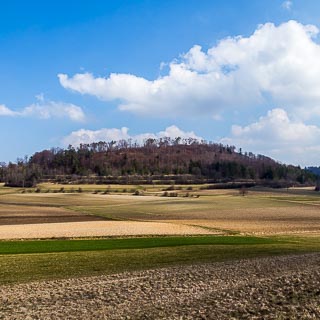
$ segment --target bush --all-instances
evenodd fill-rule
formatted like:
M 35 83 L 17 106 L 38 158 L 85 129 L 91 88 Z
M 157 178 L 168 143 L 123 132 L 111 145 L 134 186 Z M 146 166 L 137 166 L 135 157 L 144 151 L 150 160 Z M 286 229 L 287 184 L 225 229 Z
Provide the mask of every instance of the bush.
M 136 191 L 132 194 L 138 196 L 140 195 L 140 196 L 144 195 L 143 191 L 135 190 Z
M 239 194 L 242 196 L 244 196 L 248 194 L 248 191 L 246 187 L 244 186 L 242 186 L 239 190 Z

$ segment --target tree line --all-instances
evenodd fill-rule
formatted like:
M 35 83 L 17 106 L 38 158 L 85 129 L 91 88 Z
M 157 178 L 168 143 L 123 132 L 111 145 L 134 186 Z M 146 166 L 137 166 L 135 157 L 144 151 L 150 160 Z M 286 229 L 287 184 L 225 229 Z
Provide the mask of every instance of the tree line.
M 68 181 L 85 181 L 95 183 L 115 183 L 139 181 L 144 177 L 144 182 L 166 181 L 167 177 L 188 183 L 214 182 L 244 180 L 275 182 L 297 183 L 304 184 L 313 183 L 316 179 L 314 174 L 297 166 L 282 164 L 266 156 L 249 152 L 236 151 L 235 147 L 221 144 L 193 139 L 169 138 L 147 139 L 141 144 L 128 140 L 82 144 L 76 148 L 70 145 L 67 149 L 55 148 L 34 153 L 30 158 L 18 159 L 17 163 L 0 164 L 0 179 L 9 186 L 29 187 L 34 186 L 40 181 L 57 181 L 61 182 Z

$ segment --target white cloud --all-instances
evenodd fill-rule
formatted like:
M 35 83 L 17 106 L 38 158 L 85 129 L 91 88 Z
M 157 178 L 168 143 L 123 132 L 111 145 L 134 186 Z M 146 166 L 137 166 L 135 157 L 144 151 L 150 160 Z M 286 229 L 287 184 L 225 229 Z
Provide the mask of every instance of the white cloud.
M 71 145 L 76 147 L 82 144 L 87 144 L 95 142 L 104 141 L 112 141 L 127 140 L 131 139 L 136 142 L 141 143 L 145 140 L 151 138 L 156 139 L 166 137 L 175 138 L 179 137 L 188 139 L 189 138 L 197 139 L 198 140 L 202 140 L 202 138 L 196 135 L 193 131 L 189 132 L 186 132 L 180 129 L 177 126 L 173 125 L 168 127 L 163 131 L 156 133 L 144 133 L 135 135 L 131 135 L 128 133 L 129 129 L 125 127 L 120 128 L 122 129 L 113 128 L 109 129 L 105 128 L 98 130 L 87 130 L 83 129 L 73 132 L 62 140 L 63 145 L 66 146 Z
M 285 109 L 294 112 L 302 112 L 306 110 L 319 110 L 320 106 L 320 47 L 314 38 L 318 35 L 319 31 L 315 25 L 303 25 L 295 21 L 290 21 L 277 26 L 270 23 L 263 24 L 249 37 L 232 37 L 221 40 L 218 44 L 205 52 L 201 47 L 196 45 L 178 59 L 169 64 L 169 71 L 167 75 L 161 76 L 154 80 L 150 80 L 130 74 L 121 74 L 113 73 L 107 78 L 95 76 L 89 73 L 76 74 L 71 76 L 62 73 L 58 75 L 61 85 L 65 88 L 84 94 L 89 94 L 105 101 L 120 101 L 118 109 L 135 113 L 156 116 L 183 116 L 206 115 L 215 116 L 223 110 L 262 106 L 271 104 L 280 105 Z
M 292 1 L 286 0 L 288 1 L 284 1 L 282 4 L 282 8 L 286 9 L 287 10 L 291 10 L 293 3 Z
M 307 125 L 300 121 L 295 121 L 290 119 L 286 111 L 282 109 L 273 109 L 267 113 L 265 117 L 260 117 L 258 121 L 243 127 L 236 125 L 232 126 L 231 136 L 221 140 L 222 143 L 235 145 L 239 148 L 241 147 L 246 150 L 268 155 L 283 162 L 304 165 L 311 165 L 319 162 L 320 148 L 320 127 L 312 125 Z
M 0 105 L 0 116 L 26 117 L 37 117 L 42 119 L 57 118 L 61 118 L 66 117 L 73 121 L 81 122 L 85 120 L 85 115 L 81 107 L 69 103 L 50 101 L 44 99 L 43 95 L 37 96 L 37 100 L 39 101 L 26 107 L 21 110 L 15 111 L 6 107 L 5 105 Z
M 4 105 L 0 105 L 0 116 L 16 116 L 17 114 L 18 113 L 8 108 Z

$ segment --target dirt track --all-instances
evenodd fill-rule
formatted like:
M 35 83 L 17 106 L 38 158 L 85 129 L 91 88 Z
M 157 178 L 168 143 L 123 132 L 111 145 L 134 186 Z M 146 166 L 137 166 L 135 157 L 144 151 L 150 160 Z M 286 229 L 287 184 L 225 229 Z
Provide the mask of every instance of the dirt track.
M 320 319 L 320 253 L 296 256 L 276 257 L 184 267 L 177 267 L 108 276 L 42 282 L 0 287 L 0 319 L 7 319 Z

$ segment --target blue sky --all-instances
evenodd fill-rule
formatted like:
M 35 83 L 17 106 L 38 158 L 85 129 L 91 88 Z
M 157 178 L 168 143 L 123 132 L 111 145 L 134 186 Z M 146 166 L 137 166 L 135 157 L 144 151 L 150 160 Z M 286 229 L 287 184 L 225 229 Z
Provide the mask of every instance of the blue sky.
M 176 136 L 191 136 L 234 145 L 238 148 L 268 155 L 282 162 L 304 165 L 320 165 L 320 95 L 317 89 L 320 85 L 319 41 L 317 28 L 320 28 L 320 2 L 316 0 L 270 1 L 253 0 L 215 1 L 210 0 L 88 1 L 0 1 L 0 125 L 1 131 L 0 160 L 8 162 L 43 149 L 100 140 L 132 138 L 140 141 L 147 137 Z

